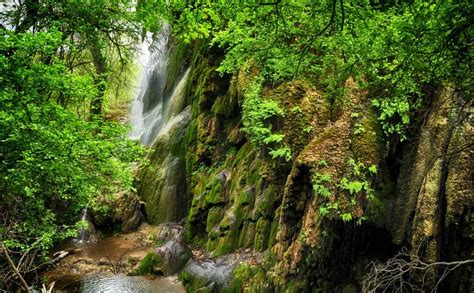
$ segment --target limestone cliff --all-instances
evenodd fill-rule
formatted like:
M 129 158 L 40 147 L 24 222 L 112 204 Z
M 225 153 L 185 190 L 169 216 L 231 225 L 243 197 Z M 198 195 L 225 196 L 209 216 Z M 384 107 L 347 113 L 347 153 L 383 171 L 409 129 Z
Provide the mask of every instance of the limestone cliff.
M 458 260 L 472 258 L 474 237 L 472 209 L 474 205 L 473 186 L 472 105 L 447 86 L 427 91 L 426 105 L 418 113 L 418 123 L 412 127 L 405 141 L 385 137 L 378 123 L 376 110 L 371 107 L 367 92 L 361 90 L 351 77 L 346 82 L 346 103 L 336 104 L 325 97 L 324 92 L 305 80 L 292 81 L 274 86 L 266 85 L 262 91 L 263 98 L 276 100 L 284 110 L 284 116 L 268 119 L 273 129 L 284 133 L 285 142 L 291 149 L 291 160 L 272 159 L 265 147 L 255 146 L 242 130 L 241 112 L 245 88 L 255 74 L 251 69 L 232 76 L 222 75 L 215 71 L 221 57 L 219 50 L 196 45 L 192 56 L 187 57 L 191 70 L 186 95 L 192 114 L 188 126 L 181 125 L 177 134 L 166 138 L 171 141 L 165 149 L 162 137 L 154 144 L 150 154 L 151 162 L 140 174 L 139 192 L 150 207 L 147 216 L 156 223 L 173 208 L 180 212 L 164 218 L 176 221 L 185 216 L 185 238 L 188 243 L 199 245 L 216 256 L 234 252 L 243 247 L 264 253 L 264 260 L 258 264 L 243 265 L 234 271 L 234 280 L 229 288 L 240 292 L 244 287 L 254 291 L 271 290 L 307 291 L 318 288 L 324 292 L 351 292 L 360 290 L 366 267 L 372 261 L 384 261 L 392 257 L 403 247 L 429 262 Z M 173 165 L 176 157 L 179 167 L 173 176 L 186 200 L 164 200 L 169 195 L 161 186 L 160 168 Z M 461 292 L 472 291 L 472 267 L 467 266 L 450 274 L 443 288 Z

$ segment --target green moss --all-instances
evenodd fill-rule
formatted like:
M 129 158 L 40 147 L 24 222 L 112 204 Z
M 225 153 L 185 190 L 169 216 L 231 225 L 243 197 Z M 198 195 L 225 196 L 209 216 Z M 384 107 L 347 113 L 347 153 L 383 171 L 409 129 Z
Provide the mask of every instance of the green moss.
M 163 259 L 156 254 L 149 252 L 141 261 L 139 267 L 136 272 L 138 275 L 151 274 L 162 274 L 162 271 L 158 269 L 162 264 L 163 263 Z
M 209 234 L 211 232 L 213 228 L 217 226 L 221 220 L 224 213 L 224 212 L 223 208 L 215 207 L 214 207 L 209 210 L 207 218 L 206 230 Z
M 240 233 L 239 241 L 238 246 L 241 247 L 253 247 L 254 240 L 255 236 L 255 223 L 249 221 L 245 221 L 242 229 Z
M 237 248 L 238 240 L 239 233 L 235 231 L 227 231 L 227 233 L 225 233 L 225 237 L 222 237 L 218 239 L 214 249 L 213 250 L 212 255 L 216 257 L 233 251 Z M 211 248 L 210 246 L 207 247 Z
M 273 216 L 273 208 L 276 197 L 275 191 L 273 186 L 269 186 L 268 188 L 264 190 L 263 194 L 259 195 L 256 200 L 255 207 L 254 218 L 256 218 L 262 216 L 269 218 Z
M 276 245 L 276 237 L 277 233 L 279 230 L 279 222 L 278 217 L 274 217 L 274 220 L 272 221 L 270 231 L 268 243 L 268 247 L 272 247 L 275 243 Z
M 242 206 L 247 206 L 253 204 L 255 197 L 254 199 L 254 195 L 249 189 L 249 188 L 243 189 L 245 190 L 242 190 L 238 193 L 236 201 L 237 205 Z
M 354 122 L 351 148 L 355 158 L 359 161 L 367 165 L 378 164 L 380 160 L 381 154 L 383 147 L 383 133 L 374 111 L 365 111 L 364 117 L 354 117 Z M 356 112 L 352 116 L 360 116 Z
M 270 235 L 270 225 L 269 221 L 264 218 L 260 218 L 257 222 L 256 227 L 255 239 L 254 244 L 254 249 L 258 251 L 262 251 L 266 249 L 267 248 L 269 233 Z
M 256 266 L 252 266 L 247 263 L 244 263 L 234 269 L 233 273 L 233 277 L 231 282 L 228 287 L 223 289 L 222 292 L 231 292 L 235 293 L 242 292 L 264 292 L 268 284 L 265 272 L 261 268 Z
M 234 205 L 233 207 L 226 212 L 223 219 L 219 225 L 220 236 L 213 252 L 213 256 L 217 256 L 231 252 L 238 247 L 240 230 L 240 225 L 242 222 L 242 211 Z
M 179 279 L 182 283 L 186 289 L 187 292 L 194 292 L 211 293 L 213 292 L 212 288 L 208 287 L 207 282 L 206 280 L 198 278 L 196 278 L 184 271 L 179 274 Z
M 237 104 L 237 99 L 234 97 L 233 99 L 231 95 L 222 95 L 217 98 L 212 107 L 212 112 L 216 114 L 222 115 L 226 117 L 228 117 L 234 113 L 238 105 Z
M 222 194 L 223 188 L 222 184 L 218 179 L 213 176 L 214 177 L 211 182 L 210 181 L 206 187 L 207 191 L 205 197 L 205 199 L 206 203 L 210 203 L 214 204 L 224 202 L 224 198 L 223 193 Z
M 168 58 L 167 71 L 167 79 L 165 85 L 165 89 L 164 87 L 165 92 L 169 93 L 173 90 L 174 84 L 178 80 L 179 75 L 183 72 L 183 64 L 188 54 L 188 49 L 186 45 L 182 43 L 173 42 L 172 49 Z

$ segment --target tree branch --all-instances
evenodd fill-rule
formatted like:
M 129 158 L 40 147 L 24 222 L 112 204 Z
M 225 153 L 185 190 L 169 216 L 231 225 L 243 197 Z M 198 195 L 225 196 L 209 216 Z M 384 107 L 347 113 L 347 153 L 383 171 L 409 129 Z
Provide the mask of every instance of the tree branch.
M 20 273 L 10 257 L 10 256 L 6 247 L 5 247 L 3 242 L 1 242 L 1 246 L 0 248 L 2 249 L 6 259 L 9 265 L 15 274 L 16 274 L 25 290 L 29 293 L 31 292 L 31 291 L 28 285 L 23 277 Z

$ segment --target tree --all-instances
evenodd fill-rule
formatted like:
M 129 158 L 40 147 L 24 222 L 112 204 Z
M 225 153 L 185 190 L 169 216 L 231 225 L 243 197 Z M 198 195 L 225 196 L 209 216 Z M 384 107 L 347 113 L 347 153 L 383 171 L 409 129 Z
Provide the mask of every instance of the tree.
M 29 31 L 38 32 L 43 32 L 55 29 L 61 32 L 63 41 L 68 40 L 68 46 L 57 48 L 70 69 L 93 75 L 97 90 L 96 95 L 91 101 L 90 112 L 93 116 L 102 114 L 103 101 L 107 85 L 114 78 L 128 65 L 134 52 L 136 42 L 140 34 L 141 22 L 138 18 L 132 1 L 124 0 L 106 0 L 94 1 L 84 0 L 78 1 L 29 0 L 25 1 L 19 1 L 18 5 L 10 8 L 4 14 L 5 18 L 18 34 Z M 117 73 L 113 71 L 113 64 L 118 62 L 120 66 Z
M 0 29 L 0 106 L 0 210 L 0 240 L 17 264 L 18 270 L 23 274 L 31 273 L 46 256 L 49 250 L 57 241 L 77 235 L 79 212 L 88 204 L 94 207 L 98 197 L 106 197 L 118 191 L 132 189 L 132 174 L 130 163 L 139 159 L 141 155 L 141 147 L 126 137 L 126 127 L 118 124 L 97 119 L 86 121 L 75 111 L 95 99 L 102 90 L 93 77 L 83 70 L 71 70 L 69 59 L 64 57 L 64 53 L 74 54 L 74 44 L 58 29 L 53 27 L 46 30 L 18 32 Z M 12 280 L 8 268 L 3 266 L 6 262 L 1 262 L 0 275 L 7 283 Z
M 413 123 L 422 104 L 429 103 L 430 92 L 443 84 L 450 84 L 466 98 L 472 97 L 472 54 L 474 5 L 469 1 L 462 0 L 448 1 L 370 1 L 366 0 L 352 1 L 337 0 L 315 1 L 300 0 L 250 1 L 172 1 L 167 15 L 176 32 L 185 43 L 200 39 L 222 48 L 225 52 L 225 57 L 218 70 L 224 73 L 231 73 L 241 69 L 250 62 L 258 67 L 267 81 L 274 84 L 297 78 L 309 79 L 322 89 L 331 104 L 343 102 L 345 82 L 349 76 L 354 76 L 371 94 L 373 104 L 379 111 L 379 119 L 387 136 L 397 136 L 403 139 L 406 131 Z

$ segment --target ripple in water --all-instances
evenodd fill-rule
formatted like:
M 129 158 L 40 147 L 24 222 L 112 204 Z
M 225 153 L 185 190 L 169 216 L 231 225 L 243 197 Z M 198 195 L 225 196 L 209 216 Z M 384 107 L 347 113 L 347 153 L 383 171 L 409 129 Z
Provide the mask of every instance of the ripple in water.
M 150 279 L 143 276 L 108 275 L 96 275 L 82 279 L 79 292 L 89 293 L 96 292 L 155 292 L 172 293 L 177 292 L 181 293 L 185 291 L 182 285 L 175 279 L 162 277 L 158 277 L 154 279 Z

